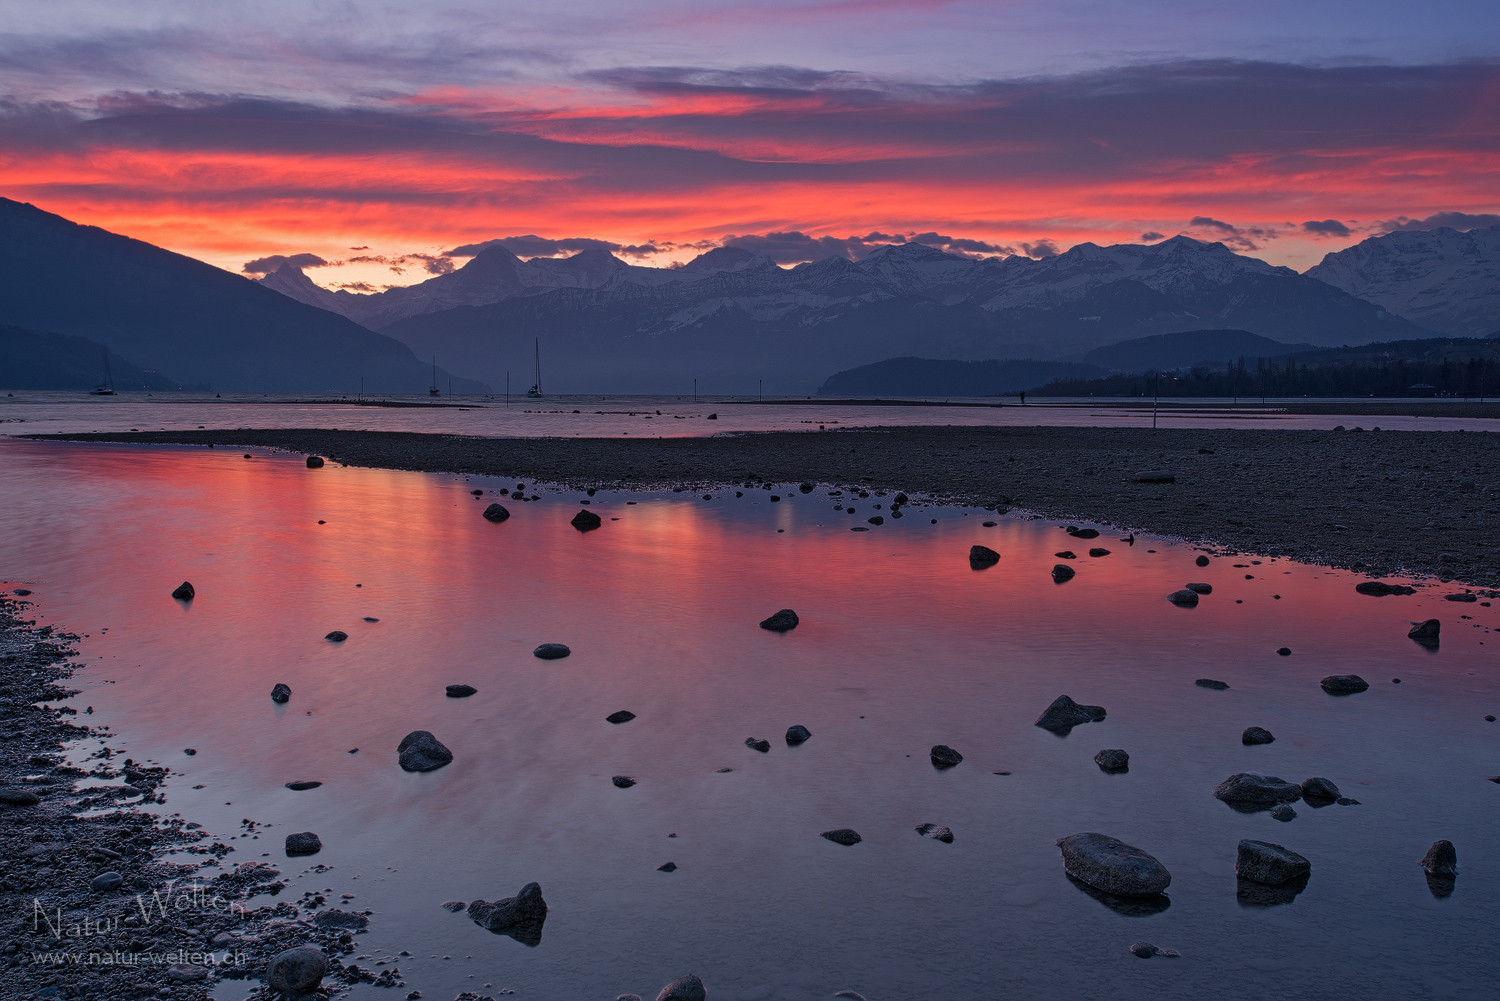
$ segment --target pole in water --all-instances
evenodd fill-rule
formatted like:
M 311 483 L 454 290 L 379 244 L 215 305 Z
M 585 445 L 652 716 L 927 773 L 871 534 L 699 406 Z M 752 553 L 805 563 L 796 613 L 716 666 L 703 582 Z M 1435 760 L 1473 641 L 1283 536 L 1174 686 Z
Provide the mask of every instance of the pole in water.
M 759 381 L 759 397 L 762 402 L 764 397 L 763 387 L 763 379 Z
M 1153 394 L 1153 430 L 1157 427 L 1157 403 L 1159 392 L 1159 378 L 1160 372 L 1155 375 Z
M 510 403 L 510 372 L 507 370 L 506 377 L 506 406 L 509 407 Z
M 697 388 L 696 390 L 697 382 L 696 377 L 693 381 L 694 390 L 693 388 L 693 396 L 694 402 L 697 402 Z

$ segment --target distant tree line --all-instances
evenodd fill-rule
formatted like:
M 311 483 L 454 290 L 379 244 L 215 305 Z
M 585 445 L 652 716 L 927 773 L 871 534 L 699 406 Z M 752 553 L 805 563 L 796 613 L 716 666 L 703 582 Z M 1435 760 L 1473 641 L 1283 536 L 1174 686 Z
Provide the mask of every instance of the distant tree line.
M 1178 371 L 1112 375 L 1090 379 L 1056 380 L 1029 392 L 1035 396 L 1067 396 L 1276 397 L 1436 396 L 1485 398 L 1500 396 L 1500 361 L 1494 358 L 1365 360 L 1351 363 L 1309 362 L 1296 356 L 1248 359 L 1243 356 L 1221 368 L 1204 366 Z

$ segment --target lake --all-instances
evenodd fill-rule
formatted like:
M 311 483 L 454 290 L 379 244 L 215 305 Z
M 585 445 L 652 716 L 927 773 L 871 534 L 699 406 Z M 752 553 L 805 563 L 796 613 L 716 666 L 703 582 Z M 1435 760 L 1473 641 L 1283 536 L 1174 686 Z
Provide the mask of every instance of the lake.
M 44 620 L 83 634 L 73 706 L 113 729 L 115 751 L 172 766 L 164 805 L 236 848 L 226 865 L 268 857 L 293 880 L 281 900 L 324 887 L 375 913 L 357 956 L 398 957 L 407 985 L 431 999 L 514 990 L 518 999 L 647 997 L 691 970 L 715 1000 L 813 999 L 852 989 L 868 999 L 1493 998 L 1500 871 L 1493 847 L 1500 808 L 1500 731 L 1493 607 L 1442 599 L 1460 587 L 1433 584 L 1408 597 L 1364 597 L 1351 573 L 1244 554 L 1217 554 L 1154 537 L 1073 539 L 1058 522 L 913 502 L 892 519 L 887 497 L 742 487 L 706 493 L 583 493 L 527 483 L 525 503 L 498 494 L 516 481 L 303 464 L 302 458 L 263 451 L 0 441 L 0 573 L 7 588 L 28 587 Z M 1172 873 L 1168 906 L 1119 912 L 1064 876 L 1056 838 L 1098 830 L 1153 853 Z M 1254 770 L 1296 781 L 1324 775 L 1360 805 L 1296 806 L 1293 821 L 1231 810 L 1211 793 L 1230 774 Z M 1244 837 L 1284 844 L 1313 862 L 1306 889 L 1271 907 L 1238 894 L 1235 845 Z M 536 947 L 485 930 L 440 903 L 508 897 L 537 880 L 551 909 Z M 452 765 L 424 774 L 398 768 L 396 744 L 411 730 L 429 730 L 454 752 Z M 1455 842 L 1461 871 L 1451 895 L 1436 896 L 1416 862 L 1439 837 Z M 1059 694 L 1108 711 L 1063 737 L 1031 724 Z M 326 847 L 312 859 L 285 859 L 283 838 L 314 830 Z M 1318 679 L 1351 672 L 1370 681 L 1366 693 L 1328 696 Z M 1406 638 L 1410 621 L 1443 620 L 1435 653 Z M 1213 585 L 1194 609 L 1164 600 L 1188 581 Z M 1107 774 L 1092 759 L 1105 747 L 1129 751 L 1129 771 Z M 801 625 L 777 634 L 756 624 L 782 607 L 796 609 Z M 976 542 L 1001 553 L 999 564 L 975 571 L 966 556 Z M 583 534 L 568 523 L 585 499 L 603 527 Z M 959 750 L 963 763 L 938 770 L 928 756 L 937 743 Z M 1127 950 L 1143 939 L 1182 956 L 1139 960 Z M 1274 732 L 1275 743 L 1244 747 L 1240 732 L 1254 724 Z M 531 652 L 546 641 L 568 644 L 572 656 L 545 662 Z M 922 823 L 951 827 L 951 845 L 916 833 Z M 864 838 L 848 847 L 818 836 L 840 827 Z M 498 525 L 479 516 L 495 500 L 512 512 Z M 191 604 L 169 597 L 185 578 L 198 590 Z M 224 982 L 218 998 L 245 998 L 246 983 Z M 798 747 L 782 739 L 798 723 L 813 735 Z M 1078 573 L 1061 585 L 1048 572 L 1061 561 Z M 404 995 L 358 985 L 354 999 Z M 293 691 L 284 706 L 268 698 L 277 682 Z M 447 698 L 451 683 L 477 688 L 470 698 Z

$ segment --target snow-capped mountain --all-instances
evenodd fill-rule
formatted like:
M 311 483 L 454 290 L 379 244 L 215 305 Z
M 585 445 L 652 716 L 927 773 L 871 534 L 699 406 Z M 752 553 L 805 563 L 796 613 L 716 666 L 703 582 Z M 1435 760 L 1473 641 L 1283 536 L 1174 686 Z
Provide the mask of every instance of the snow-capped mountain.
M 768 392 L 810 392 L 830 372 L 905 354 L 957 359 L 1056 358 L 1118 341 L 1161 333 L 1219 328 L 1246 329 L 1277 340 L 1332 345 L 1423 336 L 1421 328 L 1323 282 L 1183 236 L 1153 245 L 1081 246 L 1042 261 L 1019 256 L 974 260 L 913 243 L 888 246 L 857 262 L 836 257 L 785 269 L 763 256 L 734 247 L 716 248 L 678 269 L 637 268 L 597 250 L 562 259 L 520 260 L 502 247 L 491 248 L 451 274 L 376 295 L 355 296 L 318 290 L 303 276 L 278 271 L 263 282 L 364 323 L 497 384 L 506 370 L 526 371 L 532 337 L 542 337 L 544 354 L 554 354 L 552 387 L 594 391 L 670 392 L 697 376 L 715 391 L 746 391 L 765 377 Z
M 1463 232 L 1444 227 L 1428 231 L 1400 231 L 1367 239 L 1347 249 L 1329 254 L 1306 274 L 1369 301 L 1430 330 L 1458 336 L 1486 336 L 1500 331 L 1500 225 Z

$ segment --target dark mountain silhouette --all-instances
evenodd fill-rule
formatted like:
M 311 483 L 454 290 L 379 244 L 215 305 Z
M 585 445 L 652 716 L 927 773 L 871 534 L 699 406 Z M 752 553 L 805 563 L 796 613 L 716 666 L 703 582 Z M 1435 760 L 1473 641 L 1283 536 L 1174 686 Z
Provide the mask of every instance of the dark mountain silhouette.
M 1312 344 L 1287 344 L 1243 330 L 1215 330 L 1187 331 L 1134 339 L 1095 349 L 1076 359 L 1112 371 L 1123 372 L 1166 371 L 1197 366 L 1221 366 L 1238 357 L 1278 357 L 1317 349 Z
M 144 370 L 117 354 L 109 352 L 108 371 L 104 361 L 105 349 L 103 345 L 82 337 L 37 331 L 0 324 L 0 390 L 90 390 L 106 381 L 106 371 L 117 391 L 161 391 L 200 387 L 185 387 L 161 373 Z
M 228 391 L 271 392 L 354 392 L 361 386 L 374 393 L 424 392 L 430 384 L 431 370 L 406 345 L 325 310 L 306 305 L 246 279 L 164 249 L 93 227 L 79 225 L 30 205 L 0 198 L 0 322 L 90 338 L 145 368 L 170 372 L 175 379 Z M 455 391 L 483 392 L 482 383 L 454 379 Z M 447 389 L 446 373 L 439 373 L 440 386 Z
M 1025 360 L 952 361 L 907 357 L 892 359 L 839 372 L 829 378 L 817 391 L 818 396 L 974 397 L 991 396 L 1028 389 L 1046 382 L 1062 379 L 1088 379 L 1105 374 L 1105 369 L 1087 364 Z

